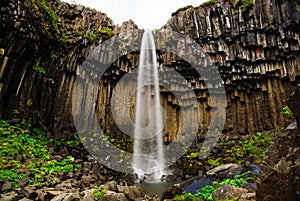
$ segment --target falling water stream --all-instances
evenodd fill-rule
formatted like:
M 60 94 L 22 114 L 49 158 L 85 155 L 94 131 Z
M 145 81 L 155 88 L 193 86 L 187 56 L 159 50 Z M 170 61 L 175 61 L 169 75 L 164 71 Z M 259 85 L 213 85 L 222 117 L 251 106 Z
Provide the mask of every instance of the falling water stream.
M 139 179 L 146 179 L 147 182 L 159 182 L 164 174 L 164 168 L 165 166 L 163 150 L 163 128 L 164 124 L 163 119 L 163 109 L 160 103 L 160 94 L 158 72 L 158 66 L 156 54 L 156 49 L 152 32 L 151 30 L 146 30 L 143 35 L 142 39 L 138 71 L 135 113 L 134 147 L 133 168 Z

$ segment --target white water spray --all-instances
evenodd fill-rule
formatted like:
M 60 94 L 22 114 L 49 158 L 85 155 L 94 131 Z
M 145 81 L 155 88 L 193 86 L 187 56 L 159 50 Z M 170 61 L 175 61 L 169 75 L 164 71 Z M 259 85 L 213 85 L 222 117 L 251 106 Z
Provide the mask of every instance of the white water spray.
M 158 74 L 158 66 L 156 54 L 156 49 L 153 36 L 151 30 L 146 30 L 143 35 L 139 62 L 137 91 L 136 98 L 135 120 L 134 141 L 134 147 L 133 168 L 135 172 L 140 178 L 146 178 L 146 182 L 159 182 L 164 173 L 163 168 L 164 170 L 165 164 L 163 150 L 163 109 L 160 103 L 160 94 Z

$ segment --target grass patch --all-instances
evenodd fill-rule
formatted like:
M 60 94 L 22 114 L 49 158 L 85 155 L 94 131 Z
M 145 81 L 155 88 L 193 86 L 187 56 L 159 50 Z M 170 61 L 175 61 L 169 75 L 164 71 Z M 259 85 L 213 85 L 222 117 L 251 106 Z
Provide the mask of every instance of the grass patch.
M 189 5 L 178 9 L 170 15 L 173 16 L 174 16 L 178 14 L 179 12 L 184 11 L 190 8 L 194 8 L 193 7 L 192 5 Z
M 74 159 L 71 155 L 60 161 L 51 160 L 50 153 L 48 150 L 48 144 L 54 141 L 38 128 L 32 128 L 30 121 L 21 121 L 20 123 L 14 124 L 7 120 L 0 119 L 0 180 L 7 180 L 11 181 L 14 188 L 18 187 L 17 181 L 25 178 L 29 178 L 28 184 L 38 184 L 42 186 L 46 180 L 46 176 L 52 178 L 55 184 L 55 175 L 60 171 L 64 173 L 68 173 L 74 171 L 75 168 L 80 169 L 82 167 L 78 164 L 74 164 Z
M 216 189 L 223 185 L 228 184 L 226 185 L 231 185 L 238 188 L 247 183 L 247 181 L 253 178 L 249 176 L 249 172 L 247 172 L 242 174 L 234 176 L 233 178 L 229 178 L 224 180 L 220 182 L 214 181 L 212 185 L 208 185 L 198 190 L 196 194 L 193 194 L 186 192 L 181 193 L 183 194 L 177 195 L 172 199 L 177 200 L 195 201 L 199 200 L 210 201 L 214 201 L 214 200 L 212 196 Z
M 246 11 L 252 9 L 254 7 L 254 3 L 253 0 L 239 0 L 235 3 L 234 8 L 236 10 L 238 10 L 240 8 L 243 10 L 241 11 Z
M 200 5 L 199 8 L 203 8 L 210 7 L 214 5 L 219 1 L 217 0 L 209 0 L 205 2 Z
M 104 185 L 99 185 L 101 186 L 96 186 L 96 187 L 93 192 L 93 196 L 95 200 L 97 200 L 101 198 L 102 197 L 107 194 L 107 192 L 104 188 Z
M 242 165 L 245 161 L 246 157 L 251 155 L 256 163 L 261 163 L 265 155 L 267 147 L 272 140 L 274 136 L 275 135 L 271 132 L 257 132 L 257 134 L 253 136 L 248 136 L 246 139 L 237 141 L 235 140 L 231 140 L 226 142 L 222 142 L 220 143 L 222 150 L 223 148 L 223 153 L 224 159 L 230 160 L 231 157 L 232 161 L 230 162 L 237 162 Z M 223 163 L 226 163 L 231 161 L 224 161 L 223 159 Z
M 31 2 L 33 9 L 34 7 L 35 15 L 36 17 L 41 19 L 42 24 L 45 32 L 50 38 L 54 38 L 58 36 L 61 36 L 61 30 L 57 23 L 58 21 L 58 17 L 54 10 L 53 9 L 49 4 L 50 1 L 46 0 L 29 0 L 27 1 Z
M 282 108 L 282 114 L 288 117 L 289 119 L 294 120 L 294 115 L 290 108 L 287 106 L 286 106 Z
M 198 156 L 200 151 L 198 148 L 190 149 L 185 148 L 185 153 L 182 158 L 183 162 L 183 169 L 187 170 L 188 173 L 197 175 L 199 169 L 209 165 L 210 169 L 224 164 L 231 163 L 236 163 L 243 164 L 249 159 L 250 155 L 253 163 L 261 163 L 265 155 L 267 147 L 268 147 L 274 136 L 274 132 L 257 132 L 256 135 L 250 135 L 244 136 L 244 139 L 234 140 L 229 140 L 221 142 L 219 144 L 218 152 L 210 155 L 204 159 L 199 160 Z

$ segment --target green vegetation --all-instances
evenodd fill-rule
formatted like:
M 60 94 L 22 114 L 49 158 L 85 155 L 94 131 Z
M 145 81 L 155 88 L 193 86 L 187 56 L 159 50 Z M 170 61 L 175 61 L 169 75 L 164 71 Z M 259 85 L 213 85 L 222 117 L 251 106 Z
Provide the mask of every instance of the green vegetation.
M 179 12 L 184 11 L 190 8 L 194 8 L 193 7 L 192 5 L 189 5 L 178 9 L 170 15 L 173 16 L 174 16 L 178 14 Z
M 199 169 L 200 169 L 204 166 L 208 166 L 212 168 L 228 163 L 234 163 L 245 164 L 246 160 L 250 160 L 255 162 L 260 163 L 265 155 L 267 147 L 273 138 L 273 132 L 257 132 L 256 135 L 251 135 L 243 136 L 243 139 L 237 140 L 231 140 L 220 142 L 219 145 L 218 152 L 205 158 L 201 160 L 198 158 L 199 152 L 199 148 L 190 149 L 184 148 L 186 154 L 182 157 L 183 163 L 183 168 L 187 170 L 191 174 L 197 174 Z
M 53 142 L 53 140 L 38 128 L 33 128 L 30 121 L 21 121 L 20 123 L 14 124 L 9 121 L 0 119 L 0 179 L 3 180 L 7 179 L 12 182 L 14 188 L 18 187 L 17 181 L 25 178 L 29 178 L 28 184 L 36 184 L 43 185 L 46 180 L 46 176 L 52 178 L 52 182 L 55 182 L 58 171 L 65 173 L 71 172 L 75 169 L 81 169 L 80 164 L 74 164 L 74 157 L 69 156 L 59 161 L 51 159 L 48 149 L 48 144 Z
M 176 195 L 173 199 L 173 200 L 177 200 L 192 201 L 196 201 L 200 199 L 200 198 L 192 194 L 187 192 L 183 192 L 182 194 L 178 195 Z
M 40 18 L 42 21 L 43 26 L 46 33 L 49 37 L 54 38 L 56 34 L 57 35 L 61 35 L 61 31 L 57 24 L 58 18 L 58 17 L 55 12 L 49 4 L 50 0 L 28 0 L 31 1 L 32 7 L 34 8 L 36 17 Z M 53 28 L 55 32 L 56 33 L 52 33 L 51 27 L 52 28 Z
M 104 196 L 107 192 L 106 191 L 104 188 L 104 185 L 99 185 L 101 186 L 96 186 L 95 190 L 93 192 L 93 196 L 95 200 L 97 200 Z
M 194 159 L 198 157 L 199 156 L 199 152 L 192 152 L 185 157 L 189 159 Z
M 246 11 L 252 9 L 254 6 L 253 0 L 238 0 L 234 5 L 235 10 L 238 10 L 240 8 L 243 10 L 241 11 Z
M 116 135 L 112 135 L 109 130 L 108 130 L 103 140 L 106 141 L 108 141 L 119 149 L 129 152 L 133 152 L 133 146 L 134 138 L 131 136 L 126 135 L 122 134 Z
M 46 75 L 46 70 L 42 67 L 38 65 L 36 65 L 31 68 L 40 75 Z M 53 78 L 49 77 L 47 79 L 49 83 L 53 85 L 54 83 L 55 85 L 55 82 Z M 33 105 L 32 104 L 32 100 L 30 98 L 30 102 L 27 101 L 26 105 L 29 106 Z
M 198 8 L 210 7 L 214 5 L 219 1 L 217 0 L 209 0 L 201 4 Z M 173 12 L 171 16 L 174 16 L 178 14 L 179 12 L 184 11 L 191 8 L 193 11 L 194 9 L 194 7 L 190 5 L 177 9 L 175 12 Z
M 234 186 L 235 187 L 240 187 L 244 184 L 248 182 L 248 180 L 252 179 L 252 177 L 249 177 L 249 172 L 247 172 L 242 174 L 234 176 L 232 179 L 230 178 L 224 180 L 220 182 L 214 181 L 212 185 L 208 185 L 198 190 L 196 194 L 194 194 L 194 195 L 190 193 L 184 192 L 180 195 L 177 195 L 172 199 L 177 200 L 194 201 L 199 200 L 210 201 L 214 201 L 213 197 L 212 196 L 216 189 L 220 187 L 221 185 L 225 185 L 225 184 Z
M 293 119 L 294 119 L 294 115 L 290 108 L 287 106 L 286 106 L 282 108 L 282 114 L 287 116 L 288 118 Z
M 100 32 L 102 35 L 110 37 L 111 36 L 114 34 L 113 29 L 108 27 L 103 27 L 100 31 Z
M 73 139 L 71 140 L 66 141 L 66 145 L 67 144 L 71 146 L 75 147 L 79 146 L 80 142 L 80 138 L 76 132 L 73 136 Z
M 56 52 L 52 51 L 51 54 L 51 58 L 54 60 L 58 59 L 58 56 Z
M 248 11 L 254 7 L 254 0 L 238 0 L 235 2 L 232 0 L 224 0 L 224 2 L 229 2 L 232 6 L 234 10 L 236 13 L 239 12 L 239 8 L 241 8 L 242 12 L 244 12 Z M 195 8 L 206 8 L 211 7 L 218 3 L 218 0 L 208 0 L 199 6 Z M 187 6 L 177 9 L 177 11 L 172 13 L 172 16 L 174 16 L 178 14 L 179 12 L 184 11 L 190 8 L 195 9 L 194 7 L 189 5 L 190 6 Z M 200 17 L 202 18 L 206 16 L 201 15 Z
M 46 70 L 42 67 L 38 65 L 36 65 L 32 67 L 33 70 L 40 75 L 46 75 Z M 54 83 L 55 85 L 55 82 L 53 78 L 49 77 L 47 79 L 49 83 L 53 85 Z M 53 58 L 54 56 L 55 55 L 50 56 Z M 27 102 L 26 105 L 28 106 L 30 105 L 27 105 Z M 32 101 L 31 104 L 32 106 Z
M 254 161 L 257 163 L 260 163 L 265 155 L 267 147 L 272 140 L 273 138 L 273 133 L 269 132 L 256 132 L 258 133 L 254 136 L 250 136 L 243 140 L 238 141 L 234 140 L 231 140 L 227 142 L 224 142 L 220 143 L 221 147 L 224 151 L 222 155 L 223 155 L 222 163 L 235 162 L 239 162 L 237 163 L 242 164 L 244 163 L 247 156 L 252 156 Z
M 44 163 L 38 161 L 37 163 L 31 162 L 29 163 L 30 172 L 34 174 L 35 176 L 31 178 L 30 177 L 29 184 L 39 183 L 37 184 L 43 185 L 45 180 L 45 176 L 49 176 L 52 177 L 52 180 L 54 184 L 56 180 L 55 176 L 58 172 L 59 171 L 68 173 L 73 172 L 75 168 L 77 169 L 81 169 L 81 166 L 78 164 L 74 164 L 74 159 L 71 155 L 59 162 L 55 160 L 44 161 Z
M 53 78 L 48 78 L 49 83 L 51 84 L 55 84 L 55 82 Z
M 209 7 L 213 6 L 214 5 L 219 1 L 217 0 L 209 0 L 203 3 L 199 6 L 200 8 Z
M 32 99 L 28 99 L 26 102 L 26 106 L 30 107 L 30 105 L 31 107 L 33 103 Z
M 89 40 L 90 42 L 94 42 L 96 39 L 101 37 L 105 39 L 107 39 L 114 35 L 114 32 L 112 28 L 108 27 L 104 27 L 99 31 L 98 32 L 98 27 L 95 27 L 94 29 L 94 33 L 90 34 L 91 35 L 86 34 L 82 31 L 78 31 L 77 34 L 79 36 L 80 36 L 85 39 Z
M 41 75 L 41 74 L 45 75 L 46 74 L 46 70 L 42 67 L 38 66 L 40 65 L 36 65 L 31 68 L 34 70 Z
M 26 5 L 30 6 L 34 11 L 34 17 L 38 19 L 41 23 L 41 29 L 49 38 L 59 40 L 57 41 L 64 42 L 68 42 L 72 39 L 70 35 L 67 35 L 67 25 L 63 25 L 58 23 L 59 18 L 52 6 L 51 4 L 51 0 L 26 0 L 27 4 Z M 85 39 L 87 39 L 91 42 L 93 42 L 97 39 L 101 37 L 105 39 L 111 37 L 114 33 L 112 29 L 108 27 L 105 27 L 99 31 L 98 32 L 99 25 L 91 25 L 94 26 L 93 31 L 94 29 L 93 33 L 87 34 L 86 31 L 78 30 L 78 32 L 74 31 L 74 36 L 81 36 Z M 52 59 L 56 59 L 59 57 L 54 53 L 50 55 Z M 96 12 L 96 10 L 93 11 Z
M 221 158 L 216 158 L 218 159 L 210 159 L 207 161 L 211 168 L 212 167 L 216 167 L 221 165 Z

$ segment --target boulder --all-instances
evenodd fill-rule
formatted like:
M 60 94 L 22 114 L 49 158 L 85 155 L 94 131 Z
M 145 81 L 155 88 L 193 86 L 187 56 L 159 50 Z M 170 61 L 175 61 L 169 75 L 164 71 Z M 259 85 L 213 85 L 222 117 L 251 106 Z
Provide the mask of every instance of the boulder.
M 110 193 L 109 193 L 100 198 L 98 201 L 128 201 L 128 200 L 125 195 L 124 193 L 118 193 L 112 192 Z
M 93 183 L 97 180 L 97 177 L 94 175 L 90 175 L 92 176 L 82 176 L 81 179 L 82 185 L 84 189 L 87 185 L 88 186 Z
M 93 192 L 94 189 L 89 189 L 87 190 L 83 190 L 85 191 L 81 192 L 82 198 L 83 196 L 82 201 L 94 201 Z
M 27 184 L 29 180 L 29 178 L 23 178 L 25 179 L 21 179 L 17 181 L 16 181 L 19 186 L 21 187 L 25 187 Z
M 10 192 L 10 193 L 2 195 L 0 193 L 0 200 L 3 201 L 14 201 L 19 200 L 23 197 L 21 197 L 15 192 Z
M 1 192 L 2 191 L 3 192 L 7 190 L 10 190 L 12 187 L 12 183 L 9 181 L 5 181 L 2 186 Z
M 184 190 L 177 184 L 178 185 L 174 185 L 162 194 L 162 196 L 161 200 L 170 199 L 171 199 L 176 195 L 177 195 L 181 194 Z
M 68 193 L 66 197 L 65 197 L 63 201 L 81 201 L 82 199 L 82 198 L 79 193 L 80 192 L 77 192 L 73 193 Z
M 31 199 L 27 198 L 23 198 L 18 201 L 34 201 Z
M 231 185 L 222 185 L 214 192 L 212 197 L 216 200 L 214 201 L 228 201 L 228 200 L 232 201 L 236 201 L 240 199 L 240 198 L 243 194 L 248 192 L 248 190 L 246 189 L 241 188 L 237 188 Z
M 240 198 L 239 201 L 256 201 L 256 193 L 254 192 L 250 192 L 248 193 L 243 193 Z
M 118 185 L 116 181 L 110 181 L 104 184 L 104 189 L 107 190 L 113 191 L 117 192 L 118 190 L 117 185 Z
M 60 193 L 62 194 L 57 195 L 52 199 L 50 200 L 53 201 L 64 201 L 64 198 L 69 194 L 65 193 Z
M 130 200 L 135 200 L 137 198 L 142 197 L 142 191 L 135 186 L 121 186 L 119 185 L 117 186 L 118 192 L 123 193 L 124 193 L 126 197 Z
M 243 166 L 239 164 L 231 163 L 223 165 L 214 168 L 208 171 L 206 174 L 211 176 L 215 176 L 219 178 L 231 178 L 234 174 L 237 171 L 241 171 L 243 170 Z
M 31 199 L 34 200 L 38 197 L 38 194 L 33 187 L 29 186 L 27 186 L 23 188 L 22 187 L 21 191 L 26 197 Z

